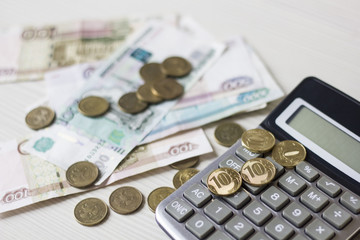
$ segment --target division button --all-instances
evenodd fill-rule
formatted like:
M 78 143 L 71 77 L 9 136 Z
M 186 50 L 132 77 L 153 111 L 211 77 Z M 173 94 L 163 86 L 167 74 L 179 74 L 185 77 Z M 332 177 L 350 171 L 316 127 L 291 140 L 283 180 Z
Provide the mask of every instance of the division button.
M 341 229 L 345 227 L 351 220 L 351 215 L 339 206 L 335 204 L 333 204 L 328 208 L 326 209 L 322 215 L 323 218 L 332 225 L 338 229 Z

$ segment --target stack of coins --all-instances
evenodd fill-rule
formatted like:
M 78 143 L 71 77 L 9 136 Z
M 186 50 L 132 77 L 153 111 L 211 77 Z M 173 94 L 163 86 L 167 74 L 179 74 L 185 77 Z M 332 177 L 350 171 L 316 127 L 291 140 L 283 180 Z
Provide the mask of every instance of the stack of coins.
M 150 104 L 154 104 L 159 103 L 165 100 L 170 100 L 175 99 L 182 95 L 184 91 L 183 86 L 177 82 L 173 77 L 177 78 L 185 76 L 189 74 L 192 68 L 191 64 L 186 59 L 179 57 L 170 57 L 165 59 L 162 63 L 148 63 L 141 67 L 139 74 L 145 83 L 138 88 L 136 92 L 130 92 L 125 94 L 119 99 L 118 104 L 121 110 L 127 113 L 134 114 L 144 111 L 148 106 Z
M 254 153 L 263 154 L 269 153 L 272 150 L 271 154 L 274 161 L 287 168 L 293 168 L 302 161 L 304 161 L 306 156 L 306 150 L 304 146 L 297 141 L 287 140 L 275 144 L 275 136 L 270 132 L 263 129 L 254 129 L 248 130 L 243 133 L 242 134 L 241 127 L 233 123 L 226 123 L 217 127 L 215 131 L 215 138 L 219 144 L 226 146 L 230 146 L 236 142 L 241 137 L 242 146 Z M 240 173 L 233 169 L 229 168 L 222 168 L 216 169 L 210 173 L 207 180 L 207 184 L 210 191 L 216 195 L 224 196 L 234 194 L 241 186 L 242 180 L 254 186 L 261 186 L 270 183 L 274 178 L 276 174 L 276 167 L 271 161 L 266 158 L 258 157 L 245 162 L 240 171 Z

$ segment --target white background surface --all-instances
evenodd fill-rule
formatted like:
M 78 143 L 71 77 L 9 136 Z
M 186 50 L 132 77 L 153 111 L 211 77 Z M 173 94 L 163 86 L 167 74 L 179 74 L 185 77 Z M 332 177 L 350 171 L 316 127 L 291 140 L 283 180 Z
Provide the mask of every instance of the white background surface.
M 208 0 L 154 0 L 150 1 L 130 0 L 108 0 L 96 1 L 84 0 L 40 1 L 0 0 L 0 27 L 6 27 L 16 24 L 24 25 L 53 23 L 81 19 L 100 19 L 118 18 L 130 15 L 152 15 L 172 12 L 190 15 L 220 40 L 239 34 L 253 47 L 264 61 L 283 90 L 288 93 L 306 76 L 316 76 L 360 101 L 360 2 L 355 0 L 351 1 L 319 1 L 307 0 L 303 1 L 283 0 L 270 1 L 262 0 L 247 1 L 235 0 L 212 1 Z M 0 239 L 168 239 L 155 222 L 154 215 L 148 208 L 146 202 L 141 210 L 132 215 L 122 216 L 111 211 L 106 221 L 98 226 L 86 227 L 77 223 L 73 216 L 73 209 L 80 200 L 89 197 L 97 197 L 107 202 L 111 192 L 120 186 L 130 185 L 139 189 L 146 198 L 153 189 L 162 186 L 172 186 L 172 179 L 177 170 L 166 167 L 129 178 L 102 189 L 46 201 L 0 215 Z M 25 109 L 31 104 L 45 96 L 45 83 L 41 82 L 6 84 L 0 85 L 0 141 L 19 138 L 32 132 L 25 124 L 24 119 L 26 113 Z M 247 129 L 256 127 L 277 103 L 273 103 L 266 109 L 252 113 L 240 114 L 231 118 Z M 216 152 L 202 157 L 198 169 L 202 169 L 212 160 L 227 149 L 216 144 L 213 135 L 214 129 L 218 123 L 212 123 L 204 128 Z

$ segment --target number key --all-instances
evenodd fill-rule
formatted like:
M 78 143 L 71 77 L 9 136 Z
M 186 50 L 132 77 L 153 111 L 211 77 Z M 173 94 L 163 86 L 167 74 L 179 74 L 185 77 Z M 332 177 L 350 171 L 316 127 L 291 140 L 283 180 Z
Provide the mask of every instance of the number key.
M 187 221 L 185 225 L 187 229 L 197 237 L 200 239 L 203 239 L 208 235 L 214 230 L 214 227 L 209 220 L 199 214 L 195 214 L 189 221 Z
M 261 200 L 274 210 L 277 211 L 284 207 L 289 201 L 289 199 L 281 190 L 276 188 L 273 186 L 272 186 L 266 190 L 261 196 Z
M 232 211 L 224 204 L 217 199 L 216 199 L 213 201 L 208 205 L 204 208 L 204 213 L 217 223 L 220 224 L 224 223 L 228 218 L 232 216 Z
M 225 226 L 225 230 L 228 232 L 237 239 L 247 239 L 247 238 L 250 234 L 254 232 L 254 230 L 252 226 L 244 219 L 243 219 L 238 216 L 234 216 Z
M 284 218 L 288 220 L 290 222 L 295 226 L 299 228 L 306 224 L 311 218 L 309 211 L 308 211 L 295 202 L 293 202 L 283 210 L 283 214 Z
M 271 236 L 277 240 L 285 240 L 289 238 L 294 234 L 294 230 L 291 227 L 291 226 L 286 223 L 278 218 L 275 218 L 269 222 L 265 227 L 265 232 L 266 232 Z
M 244 215 L 257 225 L 260 226 L 264 224 L 267 220 L 271 218 L 272 215 L 270 211 L 264 206 L 258 202 L 256 201 L 255 201 L 251 203 L 243 210 Z

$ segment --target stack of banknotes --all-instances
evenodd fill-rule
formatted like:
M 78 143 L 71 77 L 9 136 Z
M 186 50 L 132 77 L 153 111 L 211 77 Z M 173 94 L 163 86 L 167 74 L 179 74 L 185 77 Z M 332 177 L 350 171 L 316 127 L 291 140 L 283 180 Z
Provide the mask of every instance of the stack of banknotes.
M 221 43 L 191 18 L 186 16 L 164 16 L 144 18 L 128 18 L 115 21 L 87 21 L 39 27 L 11 28 L 0 32 L 0 43 L 6 51 L 0 57 L 0 82 L 11 82 L 37 80 L 44 80 L 46 84 L 47 96 L 40 101 L 29 106 L 29 110 L 38 106 L 48 106 L 56 111 L 56 120 L 50 127 L 36 131 L 22 139 L 14 139 L 0 143 L 0 200 L 0 212 L 4 212 L 45 200 L 84 191 L 71 186 L 66 182 L 65 172 L 68 167 L 77 161 L 90 161 L 98 166 L 100 174 L 99 179 L 92 188 L 102 187 L 124 178 L 156 168 L 165 166 L 181 160 L 211 152 L 212 148 L 201 127 L 206 124 L 228 117 L 236 113 L 250 111 L 265 107 L 266 103 L 281 97 L 283 93 L 253 49 L 238 35 Z M 190 74 L 177 80 L 185 89 L 184 95 L 179 99 L 152 105 L 143 112 L 136 114 L 128 114 L 119 109 L 117 101 L 124 93 L 135 91 L 143 83 L 138 70 L 145 64 L 151 62 L 160 62 L 169 56 L 179 56 L 187 59 L 193 68 Z M 79 113 L 77 106 L 80 99 L 93 95 L 103 97 L 110 103 L 110 109 L 105 115 L 95 118 L 86 117 Z

